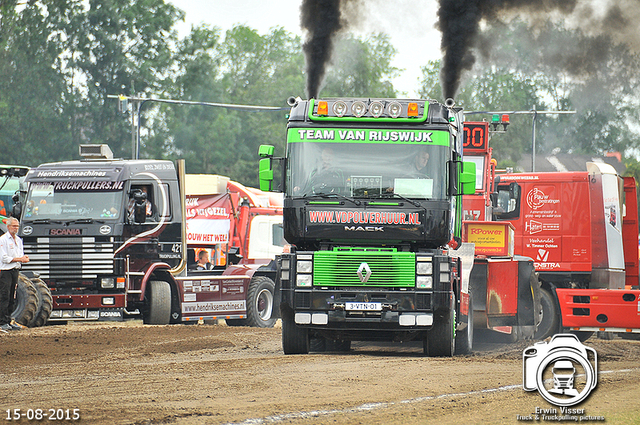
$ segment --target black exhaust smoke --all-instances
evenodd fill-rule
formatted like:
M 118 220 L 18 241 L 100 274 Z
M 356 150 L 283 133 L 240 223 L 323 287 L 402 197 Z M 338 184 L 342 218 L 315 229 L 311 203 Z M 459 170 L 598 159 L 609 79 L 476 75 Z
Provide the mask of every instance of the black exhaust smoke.
M 307 82 L 307 94 L 309 98 L 317 98 L 328 65 L 331 61 L 335 37 L 349 26 L 351 22 L 355 22 L 363 17 L 362 9 L 364 6 L 365 0 L 303 0 L 301 7 L 301 26 L 306 33 L 303 48 L 306 60 Z
M 301 8 L 301 27 L 308 32 L 303 47 L 306 59 L 307 77 L 307 98 L 316 98 L 322 81 L 326 71 L 326 67 L 330 60 L 333 47 L 334 36 L 342 29 L 344 24 L 341 17 L 340 6 L 341 0 L 303 0 Z
M 470 70 L 476 61 L 472 51 L 478 35 L 481 21 L 491 22 L 497 20 L 501 13 L 518 11 L 539 14 L 556 10 L 566 13 L 570 13 L 574 10 L 577 0 L 439 0 L 438 22 L 437 26 L 442 34 L 441 49 L 444 55 L 441 76 L 444 98 L 453 98 L 459 88 L 461 75 L 464 70 Z

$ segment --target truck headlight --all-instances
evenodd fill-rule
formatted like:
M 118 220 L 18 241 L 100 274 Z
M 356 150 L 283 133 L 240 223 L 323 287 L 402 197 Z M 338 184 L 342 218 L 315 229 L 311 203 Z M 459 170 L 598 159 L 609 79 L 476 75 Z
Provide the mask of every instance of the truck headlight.
M 311 273 L 313 265 L 312 261 L 298 261 L 297 264 L 297 272 L 300 273 Z
M 298 274 L 297 277 L 297 286 L 308 287 L 312 286 L 312 275 L 308 274 Z
M 106 289 L 110 289 L 115 288 L 115 281 L 113 277 L 109 277 L 111 278 L 102 278 L 101 281 L 101 287 Z
M 433 280 L 432 276 L 417 276 L 416 279 L 416 287 L 420 289 L 432 289 L 433 285 Z
M 433 265 L 432 262 L 417 262 L 416 269 L 416 273 L 420 275 L 428 275 L 432 274 L 433 269 Z
M 103 297 L 102 300 L 102 304 L 105 305 L 114 305 L 115 303 L 115 298 L 113 297 Z

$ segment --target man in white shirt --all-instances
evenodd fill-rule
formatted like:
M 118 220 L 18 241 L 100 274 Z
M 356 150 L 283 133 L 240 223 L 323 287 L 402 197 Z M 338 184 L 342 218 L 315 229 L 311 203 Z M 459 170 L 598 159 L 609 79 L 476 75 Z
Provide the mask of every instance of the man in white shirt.
M 11 324 L 11 314 L 14 309 L 14 303 L 15 291 L 17 286 L 21 264 L 29 262 L 28 256 L 24 255 L 22 239 L 17 236 L 19 228 L 19 222 L 16 218 L 10 217 L 7 221 L 7 226 L 8 232 L 0 237 L 0 330 L 6 331 L 22 329 L 19 325 Z

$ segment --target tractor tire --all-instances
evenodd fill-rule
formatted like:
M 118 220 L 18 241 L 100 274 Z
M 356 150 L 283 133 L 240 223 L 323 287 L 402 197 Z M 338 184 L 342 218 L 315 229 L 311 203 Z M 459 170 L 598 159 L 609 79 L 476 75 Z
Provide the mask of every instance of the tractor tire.
M 540 288 L 541 319 L 538 328 L 534 335 L 534 339 L 538 340 L 542 340 L 559 332 L 560 315 L 560 311 L 558 311 L 557 305 L 551 292 L 545 288 Z
M 455 332 L 456 324 L 456 305 L 455 296 L 451 294 L 450 308 L 448 312 L 439 314 L 438 317 L 434 317 L 434 323 L 431 330 L 427 332 L 427 336 L 423 341 L 423 346 L 424 354 L 431 357 L 451 357 L 455 354 L 456 338 Z
M 35 278 L 31 280 L 37 292 L 38 298 L 38 307 L 37 312 L 30 324 L 29 327 L 37 327 L 44 326 L 49 318 L 53 307 L 53 301 L 51 292 L 44 281 L 38 278 Z
M 473 307 L 472 296 L 470 293 L 469 295 L 468 318 L 467 325 L 464 329 L 456 333 L 456 354 L 467 354 L 471 353 L 473 346 L 473 339 L 474 335 L 473 324 Z
M 36 315 L 38 307 L 38 296 L 37 291 L 30 279 L 20 273 L 15 293 L 15 299 L 14 310 L 11 315 L 14 320 L 21 325 L 28 326 Z
M 271 279 L 265 276 L 252 277 L 247 293 L 247 322 L 249 326 L 263 328 L 272 328 L 277 320 L 274 313 L 275 284 Z
M 297 354 L 309 354 L 309 349 L 310 341 L 308 329 L 299 327 L 295 322 L 292 313 L 283 313 L 282 318 L 282 344 L 284 355 Z
M 146 313 L 144 317 L 144 323 L 156 325 L 165 325 L 169 324 L 171 317 L 171 288 L 169 283 L 165 281 L 150 281 L 146 297 Z

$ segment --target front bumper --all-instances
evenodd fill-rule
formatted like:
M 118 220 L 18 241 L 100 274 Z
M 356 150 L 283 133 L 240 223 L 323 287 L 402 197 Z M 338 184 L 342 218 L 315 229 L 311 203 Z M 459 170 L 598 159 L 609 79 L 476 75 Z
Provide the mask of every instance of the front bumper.
M 432 326 L 435 314 L 449 309 L 450 291 L 438 291 L 422 292 L 410 290 L 387 290 L 373 289 L 364 291 L 360 288 L 352 290 L 348 288 L 334 289 L 318 289 L 314 288 L 309 290 L 293 289 L 282 291 L 284 308 L 289 308 L 293 311 L 295 323 L 302 326 L 341 330 L 349 329 L 358 330 L 370 329 L 375 330 L 383 329 L 388 330 L 427 330 Z M 357 303 L 376 304 L 380 310 L 349 310 L 349 303 Z

